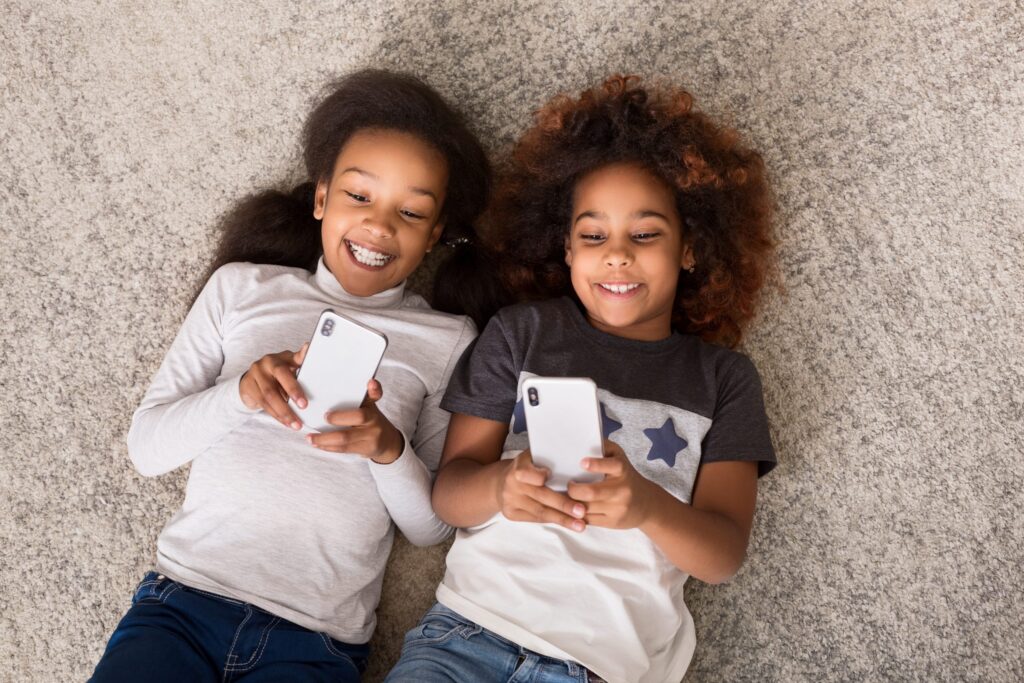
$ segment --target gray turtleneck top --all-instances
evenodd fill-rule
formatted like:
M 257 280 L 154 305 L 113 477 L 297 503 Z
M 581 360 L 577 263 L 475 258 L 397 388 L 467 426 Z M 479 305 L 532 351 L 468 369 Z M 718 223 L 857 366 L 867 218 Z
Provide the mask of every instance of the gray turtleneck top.
M 345 291 L 320 259 L 315 275 L 301 269 L 243 263 L 228 264 L 214 273 L 187 316 L 132 421 L 128 439 L 130 457 L 141 474 L 153 477 L 191 462 L 185 501 L 158 537 L 157 570 L 189 586 L 248 602 L 300 625 L 349 643 L 366 643 L 374 630 L 383 572 L 393 539 L 392 519 L 413 544 L 439 543 L 451 530 L 432 512 L 430 486 L 438 465 L 449 417 L 439 404 L 456 361 L 476 334 L 470 319 L 433 311 L 420 296 L 404 291 L 404 284 L 370 297 L 356 297 Z M 396 462 L 382 466 L 358 456 L 324 453 L 305 443 L 305 433 L 288 429 L 263 412 L 246 409 L 239 395 L 239 379 L 254 361 L 268 353 L 298 349 L 311 335 L 320 313 L 328 307 L 384 333 L 390 341 L 377 375 L 385 393 L 377 406 L 405 436 L 406 449 Z

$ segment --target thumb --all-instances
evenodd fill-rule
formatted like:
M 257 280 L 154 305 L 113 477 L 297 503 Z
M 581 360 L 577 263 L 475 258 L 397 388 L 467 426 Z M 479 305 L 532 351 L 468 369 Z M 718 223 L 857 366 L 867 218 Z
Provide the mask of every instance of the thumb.
M 375 403 L 381 399 L 383 395 L 383 391 L 382 386 L 379 381 L 375 379 L 371 379 L 367 384 L 367 391 L 363 406 L 367 407 Z
M 549 468 L 539 466 L 533 462 L 532 455 L 529 449 L 525 449 L 516 458 L 516 478 L 527 483 L 533 483 L 536 485 L 542 485 L 547 479 L 550 474 Z
M 605 439 L 603 443 L 603 451 L 605 457 L 625 457 L 625 453 L 619 444 L 609 439 Z
M 301 366 L 304 361 L 305 356 L 309 346 L 309 342 L 307 342 L 293 355 L 293 364 Z

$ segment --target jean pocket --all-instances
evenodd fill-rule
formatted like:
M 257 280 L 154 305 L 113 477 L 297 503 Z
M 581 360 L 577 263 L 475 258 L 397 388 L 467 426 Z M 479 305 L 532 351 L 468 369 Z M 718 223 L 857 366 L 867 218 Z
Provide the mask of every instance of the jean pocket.
M 132 599 L 132 605 L 162 603 L 166 600 L 168 596 L 180 587 L 177 583 L 165 576 L 156 572 L 147 572 L 137 587 Z
M 328 652 L 333 656 L 351 665 L 361 674 L 365 671 L 368 661 L 369 647 L 366 645 L 350 645 L 334 639 L 324 632 L 316 632 L 323 642 Z
M 478 626 L 459 617 L 449 610 L 440 610 L 432 609 L 423 618 L 420 623 L 405 635 L 405 646 L 425 645 L 441 643 L 455 636 L 469 632 L 481 630 Z

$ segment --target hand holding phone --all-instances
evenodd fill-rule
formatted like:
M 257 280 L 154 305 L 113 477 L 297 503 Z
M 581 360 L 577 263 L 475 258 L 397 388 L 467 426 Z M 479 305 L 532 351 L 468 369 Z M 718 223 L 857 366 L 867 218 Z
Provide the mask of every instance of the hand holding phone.
M 331 452 L 362 456 L 381 464 L 389 464 L 400 457 L 404 449 L 404 436 L 375 405 L 383 397 L 383 389 L 377 379 L 368 381 L 366 397 L 359 408 L 354 409 L 330 411 L 325 418 L 334 430 L 306 436 L 308 443 L 316 448 Z
M 552 490 L 545 485 L 549 474 L 534 464 L 530 450 L 526 449 L 511 460 L 503 460 L 504 471 L 499 481 L 498 496 L 501 514 L 512 521 L 558 524 L 574 531 L 581 532 L 587 527 L 584 518 L 588 510 L 585 505 L 568 497 L 566 493 Z
M 302 424 L 289 405 L 290 400 L 301 406 L 306 404 L 304 393 L 296 380 L 295 373 L 301 365 L 308 345 L 304 345 L 298 352 L 286 351 L 266 355 L 253 363 L 240 379 L 239 390 L 240 398 L 248 408 L 262 410 L 285 426 L 296 430 L 301 429 Z
M 376 373 L 387 345 L 385 335 L 356 321 L 326 309 L 320 316 L 295 380 L 304 394 L 306 406 L 300 401 L 291 401 L 291 407 L 304 424 L 317 431 L 325 432 L 346 428 L 327 422 L 326 415 L 329 411 L 354 410 L 361 406 L 366 396 L 368 383 Z
M 548 488 L 563 492 L 571 481 L 590 483 L 602 480 L 603 475 L 585 470 L 580 463 L 584 457 L 603 457 L 601 421 L 595 383 L 588 378 L 533 377 L 524 381 L 522 386 L 525 418 L 533 461 L 537 466 L 549 469 Z
M 567 493 L 572 499 L 586 504 L 587 512 L 586 520 L 588 525 L 617 529 L 627 529 L 641 527 L 655 508 L 660 487 L 637 472 L 621 446 L 609 440 L 605 442 L 605 457 L 587 461 L 589 470 L 603 474 L 605 478 L 602 482 L 595 484 L 571 482 Z

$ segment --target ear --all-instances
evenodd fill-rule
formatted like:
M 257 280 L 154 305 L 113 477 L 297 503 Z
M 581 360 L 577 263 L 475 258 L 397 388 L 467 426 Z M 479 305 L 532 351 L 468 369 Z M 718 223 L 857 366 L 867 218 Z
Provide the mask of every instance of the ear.
M 320 180 L 317 182 L 314 199 L 313 217 L 318 220 L 322 220 L 325 214 L 325 210 L 328 185 L 325 180 Z
M 696 262 L 691 245 L 684 245 L 682 250 L 680 262 L 680 267 L 686 271 L 695 266 Z
M 443 232 L 445 224 L 443 220 L 439 220 L 435 226 L 433 227 L 429 236 L 426 251 L 429 253 L 439 240 Z
M 570 267 L 572 266 L 573 254 L 569 237 L 566 237 L 564 244 L 565 250 L 565 261 L 566 265 Z

